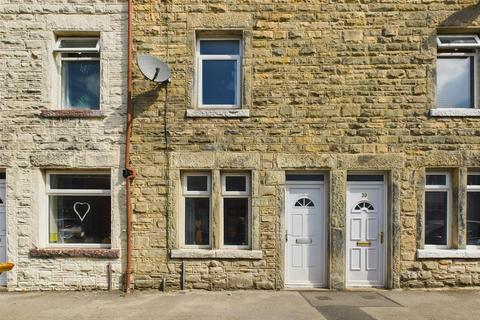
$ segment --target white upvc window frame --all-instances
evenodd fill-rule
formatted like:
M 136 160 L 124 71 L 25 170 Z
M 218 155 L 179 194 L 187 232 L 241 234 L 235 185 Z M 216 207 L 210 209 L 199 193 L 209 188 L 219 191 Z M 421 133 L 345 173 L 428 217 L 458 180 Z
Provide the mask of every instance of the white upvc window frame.
M 449 249 L 451 246 L 451 225 L 452 203 L 452 184 L 451 176 L 450 172 L 442 171 L 426 171 L 425 176 L 425 198 L 427 192 L 447 192 L 447 213 L 446 226 L 447 230 L 446 235 L 446 245 L 436 245 L 424 243 L 424 247 L 427 249 Z M 426 185 L 426 176 L 433 175 L 446 176 L 445 185 Z M 425 217 L 426 209 L 426 202 L 424 215 L 425 219 L 424 232 L 426 238 L 426 215 Z
M 60 52 L 73 53 L 77 52 L 81 53 L 82 52 L 99 53 L 100 51 L 100 38 L 98 37 L 58 37 L 53 50 L 56 52 Z M 60 46 L 62 41 L 68 40 L 79 41 L 97 40 L 97 44 L 94 48 L 90 47 L 83 47 L 65 48 L 61 48 Z
M 182 187 L 181 185 L 182 193 L 180 208 L 181 209 L 180 220 L 180 247 L 187 249 L 212 249 L 212 232 L 213 230 L 212 225 L 213 221 L 212 212 L 212 176 L 210 172 L 186 172 L 181 175 Z M 206 245 L 189 245 L 185 243 L 185 236 L 186 238 L 185 229 L 185 214 L 186 216 L 185 208 L 186 210 L 185 204 L 186 198 L 209 198 L 209 243 Z M 207 191 L 191 191 L 187 190 L 187 176 L 207 176 Z
M 67 106 L 66 87 L 66 81 L 64 71 L 64 62 L 73 61 L 99 61 L 100 72 L 99 73 L 100 92 L 99 101 L 99 109 L 89 108 L 84 110 L 101 110 L 102 93 L 101 86 L 101 78 L 102 70 L 100 53 L 101 49 L 100 42 L 100 37 L 59 37 L 55 43 L 53 51 L 58 54 L 59 58 L 58 63 L 59 63 L 58 78 L 58 89 L 57 102 L 62 110 L 77 110 Z M 82 47 L 70 48 L 60 48 L 60 45 L 63 40 L 98 40 L 95 48 Z M 69 57 L 64 54 L 77 53 L 81 55 L 82 53 L 91 54 L 98 53 L 98 57 L 85 56 L 73 57 Z
M 51 243 L 49 238 L 50 210 L 50 196 L 72 196 L 76 195 L 85 196 L 110 196 L 110 200 L 112 203 L 112 196 L 111 187 L 108 189 L 51 189 L 51 175 L 108 175 L 110 178 L 110 186 L 112 186 L 112 177 L 111 172 L 107 171 L 54 171 L 50 170 L 46 172 L 46 202 L 45 200 L 46 223 L 42 223 L 47 228 L 43 231 L 47 239 L 43 241 L 50 247 L 55 248 L 111 248 L 112 244 L 93 244 L 71 243 L 66 244 L 58 243 Z M 110 214 L 112 222 L 112 204 L 111 206 Z M 109 226 L 112 233 L 112 225 Z
M 477 99 L 478 95 L 478 53 L 476 49 L 474 52 L 441 52 L 437 53 L 437 61 L 442 58 L 455 57 L 473 57 L 472 61 L 473 65 L 473 73 L 471 81 L 471 85 L 473 86 L 473 96 L 472 98 L 473 102 L 473 106 L 466 106 L 461 108 L 457 108 L 441 107 L 437 106 L 438 109 L 445 110 L 454 110 L 477 109 L 478 107 Z M 436 77 L 438 77 L 438 69 L 436 72 Z
M 476 193 L 480 193 L 480 185 L 469 185 L 467 182 L 467 195 L 471 192 Z M 480 245 L 469 245 L 467 244 L 466 246 L 467 250 L 480 250 Z M 480 172 L 468 172 L 468 176 L 480 176 Z M 467 203 L 467 216 L 466 218 L 467 224 L 465 232 L 468 234 L 468 200 Z
M 246 172 L 225 172 L 221 174 L 221 190 L 220 217 L 220 248 L 224 249 L 228 249 L 247 250 L 251 248 L 252 240 L 251 241 L 252 233 L 252 214 L 251 179 L 251 174 Z M 247 217 L 248 221 L 247 226 L 247 245 L 225 245 L 224 242 L 224 198 L 247 198 Z M 246 181 L 246 191 L 226 191 L 226 177 L 233 177 L 231 176 L 245 177 Z
M 198 37 L 196 43 L 196 52 L 197 70 L 196 74 L 197 92 L 197 107 L 200 109 L 241 109 L 242 85 L 241 81 L 242 77 L 242 58 L 243 54 L 242 37 Z M 215 60 L 236 61 L 237 73 L 236 81 L 235 104 L 203 104 L 203 63 L 204 60 Z M 239 45 L 239 55 L 229 55 L 225 54 L 221 55 L 209 54 L 200 54 L 201 45 L 201 41 L 238 41 Z
M 480 46 L 480 39 L 477 35 L 471 34 L 456 34 L 452 35 L 438 35 L 436 39 L 437 47 L 440 48 L 446 49 L 453 48 L 479 48 Z M 442 38 L 455 38 L 459 39 L 464 38 L 469 38 L 473 39 L 476 43 L 442 43 Z

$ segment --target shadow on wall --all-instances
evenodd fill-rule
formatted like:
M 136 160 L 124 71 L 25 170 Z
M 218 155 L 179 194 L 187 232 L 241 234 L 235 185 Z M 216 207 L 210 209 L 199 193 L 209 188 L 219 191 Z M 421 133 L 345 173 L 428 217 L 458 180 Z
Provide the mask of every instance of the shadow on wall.
M 142 116 L 152 116 L 154 112 L 154 116 L 159 116 L 160 113 L 163 106 L 164 101 L 158 101 L 160 93 L 163 89 L 163 87 L 159 85 L 157 86 L 153 86 L 147 91 L 143 92 L 139 94 L 135 94 L 132 98 L 133 108 L 133 116 L 134 118 Z
M 472 25 L 470 24 L 479 17 L 480 13 L 480 3 L 472 5 L 465 8 L 454 13 L 440 23 L 438 27 L 467 27 Z

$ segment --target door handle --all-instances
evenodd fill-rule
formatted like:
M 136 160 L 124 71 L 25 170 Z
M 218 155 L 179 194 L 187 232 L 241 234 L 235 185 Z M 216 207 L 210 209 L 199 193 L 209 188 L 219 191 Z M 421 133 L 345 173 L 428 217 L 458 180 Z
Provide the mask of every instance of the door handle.
M 383 245 L 384 239 L 384 233 L 383 230 L 380 234 L 380 240 Z
M 288 242 L 288 231 L 286 228 L 285 233 L 285 242 Z

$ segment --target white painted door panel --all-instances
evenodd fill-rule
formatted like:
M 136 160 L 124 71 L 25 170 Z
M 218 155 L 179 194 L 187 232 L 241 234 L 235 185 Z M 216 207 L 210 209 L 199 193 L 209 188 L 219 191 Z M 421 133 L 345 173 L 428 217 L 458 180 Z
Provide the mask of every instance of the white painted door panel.
M 286 218 L 286 244 L 285 285 L 292 287 L 323 287 L 326 285 L 325 266 L 326 237 L 325 230 L 325 203 L 324 184 L 312 185 L 305 185 L 293 184 L 287 185 L 285 206 Z
M 346 255 L 346 278 L 347 286 L 376 287 L 381 287 L 385 286 L 385 222 L 386 216 L 385 193 L 385 187 L 383 182 L 352 182 L 348 183 L 347 198 L 347 232 Z
M 5 195 L 5 180 L 0 178 L 0 262 L 6 262 L 7 257 L 6 256 L 6 213 L 5 206 L 6 202 Z M 0 285 L 6 285 L 6 273 L 0 274 Z

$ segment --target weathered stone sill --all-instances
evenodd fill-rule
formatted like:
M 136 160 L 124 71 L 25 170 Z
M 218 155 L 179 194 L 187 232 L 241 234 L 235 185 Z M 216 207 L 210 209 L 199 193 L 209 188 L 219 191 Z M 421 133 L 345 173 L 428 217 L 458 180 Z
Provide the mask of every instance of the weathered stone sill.
M 186 117 L 197 118 L 242 118 L 249 117 L 250 115 L 249 109 L 242 109 L 222 110 L 218 110 L 214 109 L 210 110 L 200 109 L 188 109 L 186 113 Z
M 97 110 L 91 110 L 85 109 L 79 110 L 75 110 L 71 109 L 73 110 L 42 110 L 40 116 L 44 118 L 101 118 L 105 117 L 105 113 L 103 111 Z
M 176 249 L 171 251 L 171 258 L 196 259 L 246 259 L 257 260 L 262 259 L 263 255 L 262 251 L 258 250 L 234 250 L 222 249 L 218 250 L 198 249 Z
M 430 116 L 439 117 L 480 117 L 480 109 L 466 108 L 437 108 L 435 109 L 430 109 Z
M 438 258 L 443 259 L 447 258 L 460 259 L 480 259 L 480 250 L 448 249 L 417 249 L 417 258 L 421 259 Z
M 68 258 L 75 257 L 98 258 L 117 259 L 120 255 L 120 250 L 116 249 L 89 249 L 57 248 L 50 248 L 40 249 L 36 248 L 30 250 L 30 257 L 39 258 Z

